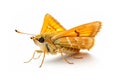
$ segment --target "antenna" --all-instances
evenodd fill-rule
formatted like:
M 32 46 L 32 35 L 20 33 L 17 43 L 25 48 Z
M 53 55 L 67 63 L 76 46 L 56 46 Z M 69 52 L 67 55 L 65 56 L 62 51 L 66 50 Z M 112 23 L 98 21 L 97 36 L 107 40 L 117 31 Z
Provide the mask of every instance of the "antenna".
M 32 34 L 21 32 L 15 29 L 15 32 L 22 34 L 31 35 L 35 36 L 33 35 L 35 34 Z

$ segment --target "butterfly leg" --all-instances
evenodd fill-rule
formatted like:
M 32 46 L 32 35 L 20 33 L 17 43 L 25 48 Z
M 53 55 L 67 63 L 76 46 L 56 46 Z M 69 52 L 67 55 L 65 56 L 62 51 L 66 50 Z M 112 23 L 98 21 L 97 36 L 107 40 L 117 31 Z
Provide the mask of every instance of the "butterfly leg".
M 38 53 L 40 53 L 44 52 L 40 50 L 37 50 L 37 54 L 38 54 L 40 55 L 39 56 L 32 58 L 35 59 L 39 59 L 41 55 L 41 54 Z
M 61 52 L 61 55 L 64 61 L 65 61 L 70 64 L 74 64 L 73 63 L 68 61 L 63 55 Z
M 42 53 L 42 51 L 40 50 L 35 50 L 32 56 L 29 60 L 24 62 L 24 63 L 28 63 L 29 62 L 33 59 L 37 59 L 41 56 L 40 55 L 36 58 L 34 58 L 36 52 L 37 53 Z
M 46 51 L 44 51 L 44 53 L 42 61 L 39 67 L 42 67 L 45 57 Z

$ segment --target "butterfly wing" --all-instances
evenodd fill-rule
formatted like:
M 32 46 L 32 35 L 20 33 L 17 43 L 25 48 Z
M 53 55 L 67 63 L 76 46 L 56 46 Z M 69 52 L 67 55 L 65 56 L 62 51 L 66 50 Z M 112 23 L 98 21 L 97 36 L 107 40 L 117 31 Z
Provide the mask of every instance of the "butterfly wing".
M 57 32 L 58 33 L 66 30 L 60 23 L 49 14 L 46 14 L 44 18 L 44 20 L 41 32 L 40 34 L 48 33 L 52 33 Z
M 55 45 L 60 45 L 58 46 L 71 48 L 74 49 L 72 48 L 81 49 L 88 49 L 89 50 L 94 44 L 94 38 L 96 34 L 97 34 L 100 29 L 101 25 L 101 22 L 96 21 L 96 22 L 89 23 L 85 24 L 79 26 L 66 31 L 60 33 L 52 37 L 52 39 Z
M 54 44 L 57 45 L 61 46 L 62 47 L 66 47 L 78 49 L 89 49 L 93 46 L 94 42 L 94 38 L 92 37 L 62 37 L 64 38 L 60 38 L 56 40 L 55 40 Z
M 93 37 L 97 34 L 101 27 L 101 22 L 97 21 L 96 21 L 94 22 L 93 22 L 81 25 L 66 31 L 60 33 L 52 37 L 52 39 L 53 41 L 59 38 L 64 37 Z

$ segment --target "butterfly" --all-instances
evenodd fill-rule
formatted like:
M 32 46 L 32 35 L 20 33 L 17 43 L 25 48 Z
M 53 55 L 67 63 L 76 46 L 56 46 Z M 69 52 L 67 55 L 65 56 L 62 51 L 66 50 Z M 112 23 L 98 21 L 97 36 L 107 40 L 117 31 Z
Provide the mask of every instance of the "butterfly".
M 78 52 L 83 49 L 85 49 L 90 50 L 93 46 L 95 41 L 94 40 L 96 35 L 99 31 L 101 27 L 101 23 L 102 24 L 100 21 L 96 21 L 80 25 L 68 30 L 63 27 L 56 19 L 49 14 L 46 14 L 44 18 L 44 22 L 43 23 L 42 28 L 39 34 L 33 35 L 31 38 L 38 47 L 40 47 L 40 50 L 35 50 L 33 55 L 31 59 L 25 62 L 30 62 L 32 59 L 36 59 L 40 57 L 40 55 L 36 58 L 35 58 L 35 54 L 43 54 L 43 58 L 41 63 L 40 66 L 41 67 L 44 61 L 46 53 L 47 54 L 51 54 L 56 55 L 54 54 L 60 53 L 62 58 L 63 58 L 63 60 L 70 64 L 72 64 L 72 62 L 70 62 L 63 56 L 65 55 L 70 56 L 77 55 L 81 54 Z M 31 35 L 33 34 L 30 34 L 18 31 L 19 30 L 14 30 L 18 33 Z

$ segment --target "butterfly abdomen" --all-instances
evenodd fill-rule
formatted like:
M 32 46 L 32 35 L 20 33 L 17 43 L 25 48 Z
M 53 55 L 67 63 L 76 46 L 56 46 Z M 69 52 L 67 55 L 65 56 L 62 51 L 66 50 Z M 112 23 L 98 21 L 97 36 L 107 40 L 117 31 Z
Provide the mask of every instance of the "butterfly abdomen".
M 66 54 L 67 55 L 71 55 L 77 53 L 79 53 L 79 49 L 67 47 L 63 47 L 62 50 L 62 52 Z

